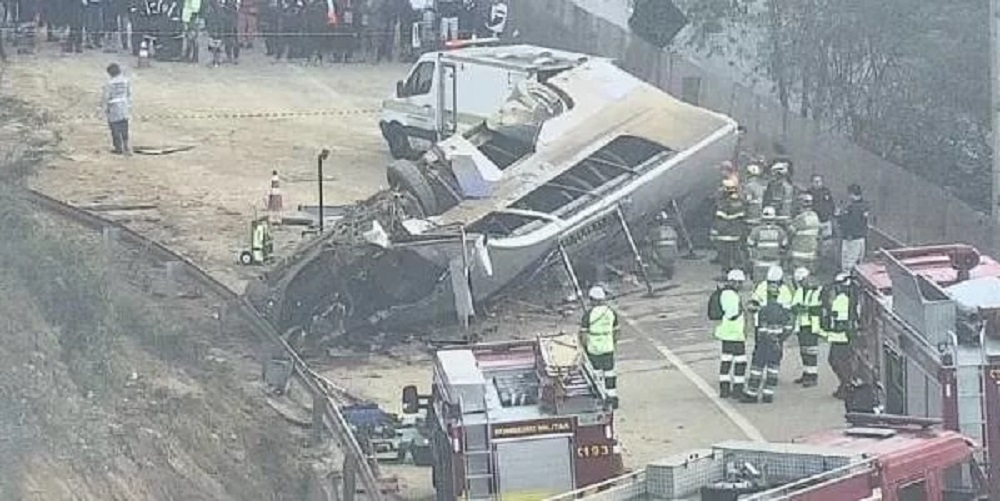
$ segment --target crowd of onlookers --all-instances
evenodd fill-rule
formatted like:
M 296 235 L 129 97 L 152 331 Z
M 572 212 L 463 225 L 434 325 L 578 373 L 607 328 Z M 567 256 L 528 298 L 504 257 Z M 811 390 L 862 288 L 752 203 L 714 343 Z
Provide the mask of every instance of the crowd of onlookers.
M 241 50 L 253 47 L 255 42 L 262 41 L 267 55 L 278 58 L 344 61 L 362 59 L 376 62 L 387 59 L 411 57 L 428 50 L 438 49 L 444 41 L 463 38 L 502 36 L 506 27 L 507 4 L 502 0 L 71 0 L 0 0 L 0 25 L 6 27 L 6 38 L 22 53 L 35 52 L 37 32 L 43 31 L 46 41 L 60 43 L 64 52 L 81 52 L 86 49 L 129 50 L 136 56 L 147 55 L 158 60 L 185 61 L 238 62 Z M 207 49 L 210 59 L 200 55 Z

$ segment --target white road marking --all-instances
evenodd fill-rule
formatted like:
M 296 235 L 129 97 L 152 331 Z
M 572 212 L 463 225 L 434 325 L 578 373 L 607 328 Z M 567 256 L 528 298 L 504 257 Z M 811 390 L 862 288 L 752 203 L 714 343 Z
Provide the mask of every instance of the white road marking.
M 642 330 L 637 324 L 630 319 L 623 316 L 624 323 L 647 339 L 666 360 L 673 365 L 693 384 L 729 419 L 751 440 L 762 442 L 766 441 L 762 433 L 744 416 L 729 403 L 721 399 L 716 393 L 716 389 L 710 385 L 696 373 L 683 360 L 667 347 Z

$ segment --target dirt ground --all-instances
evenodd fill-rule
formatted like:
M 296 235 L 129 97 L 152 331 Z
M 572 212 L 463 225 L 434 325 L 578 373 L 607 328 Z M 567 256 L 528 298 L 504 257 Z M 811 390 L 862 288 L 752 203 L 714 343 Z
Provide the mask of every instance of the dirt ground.
M 383 184 L 387 156 L 374 111 L 409 67 L 401 64 L 363 64 L 312 66 L 274 62 L 250 52 L 239 65 L 216 68 L 176 63 L 154 63 L 151 68 L 134 69 L 134 59 L 96 52 L 65 56 L 48 45 L 40 55 L 14 58 L 6 70 L 1 89 L 46 110 L 52 127 L 62 140 L 59 156 L 31 184 L 48 194 L 77 205 L 102 204 L 154 204 L 156 209 L 105 213 L 178 250 L 235 289 L 242 290 L 243 282 L 258 271 L 233 267 L 238 250 L 248 247 L 250 219 L 264 207 L 272 169 L 281 174 L 285 208 L 317 203 L 316 156 L 325 147 L 333 153 L 325 165 L 324 188 L 325 204 L 343 204 L 367 197 Z M 107 126 L 99 115 L 100 89 L 106 79 L 105 66 L 114 61 L 121 63 L 133 84 L 134 106 L 131 130 L 134 146 L 195 146 L 193 150 L 169 155 L 120 157 L 111 154 Z M 319 113 L 325 114 L 271 118 L 200 118 L 209 115 L 261 113 Z M 279 251 L 299 242 L 301 228 L 287 228 L 275 233 L 276 247 Z
M 34 213 L 15 194 L 18 180 L 46 157 L 34 154 L 56 146 L 43 121 L 30 117 L 30 109 L 0 95 L 0 206 L 4 207 L 0 236 L 0 321 L 0 428 L 0 500 L 108 500 L 187 499 L 196 500 L 303 499 L 310 472 L 332 454 L 303 448 L 306 433 L 292 428 L 267 406 L 259 376 L 258 347 L 245 337 L 247 330 L 235 322 L 219 324 L 218 305 L 210 298 L 152 297 L 160 272 L 131 250 L 102 246 L 99 237 L 57 218 Z

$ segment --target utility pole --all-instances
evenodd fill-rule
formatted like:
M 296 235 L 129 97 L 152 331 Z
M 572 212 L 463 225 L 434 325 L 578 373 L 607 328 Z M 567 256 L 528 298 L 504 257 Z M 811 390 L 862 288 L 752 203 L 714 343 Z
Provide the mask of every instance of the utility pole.
M 990 67 L 991 89 L 990 103 L 991 107 L 992 143 L 992 169 L 991 212 L 993 224 L 991 229 L 994 250 L 1000 249 L 1000 16 L 1000 0 L 989 0 L 990 38 Z

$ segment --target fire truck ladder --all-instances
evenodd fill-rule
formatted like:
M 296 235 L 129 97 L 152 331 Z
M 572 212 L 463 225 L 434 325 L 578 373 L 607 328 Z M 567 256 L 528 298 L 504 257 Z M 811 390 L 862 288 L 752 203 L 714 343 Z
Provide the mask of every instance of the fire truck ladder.
M 465 416 L 461 418 L 462 439 L 460 443 L 461 452 L 464 459 L 465 500 L 470 501 L 492 501 L 496 499 L 495 492 L 495 479 L 492 454 L 492 445 L 490 439 L 490 424 L 487 412 L 483 412 L 483 420 L 467 424 Z
M 958 410 L 958 431 L 968 437 L 981 444 L 986 444 L 989 432 L 985 415 L 986 404 L 982 378 L 983 374 L 982 368 L 986 366 L 985 354 L 979 366 L 969 365 L 959 365 L 955 371 L 957 383 L 955 387 Z M 985 447 L 975 449 L 974 455 L 978 464 L 986 468 L 991 458 L 986 457 Z

